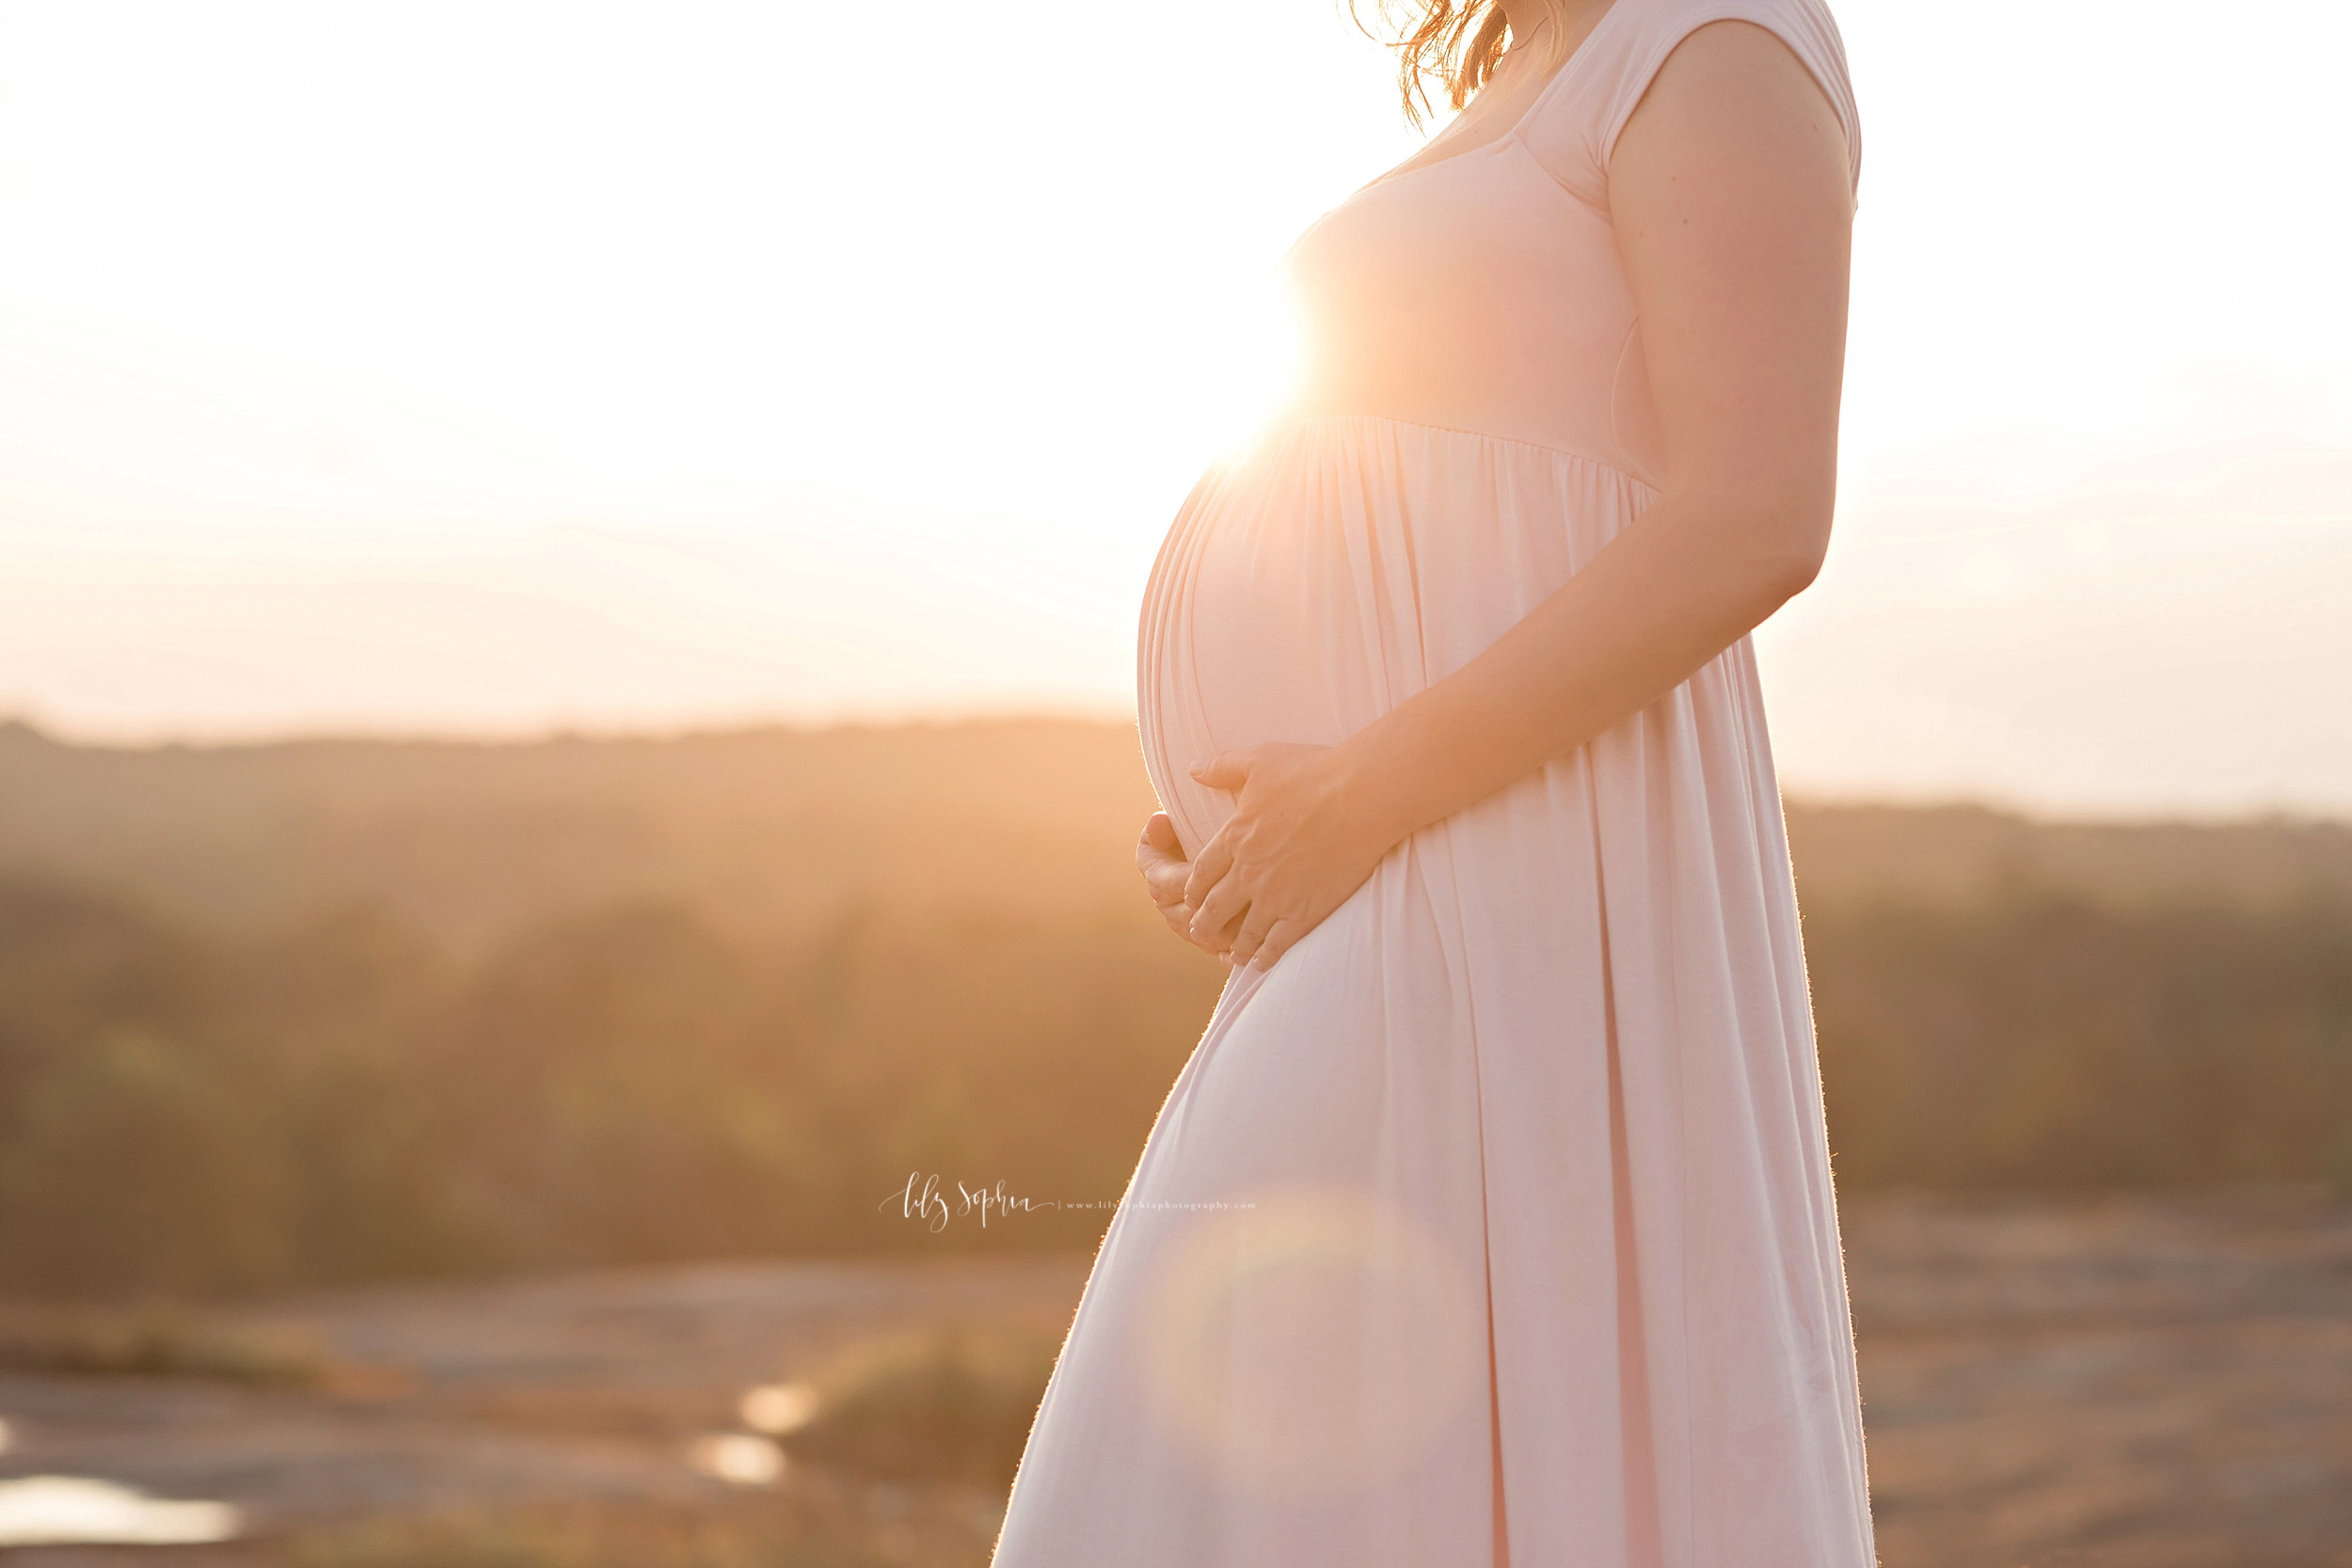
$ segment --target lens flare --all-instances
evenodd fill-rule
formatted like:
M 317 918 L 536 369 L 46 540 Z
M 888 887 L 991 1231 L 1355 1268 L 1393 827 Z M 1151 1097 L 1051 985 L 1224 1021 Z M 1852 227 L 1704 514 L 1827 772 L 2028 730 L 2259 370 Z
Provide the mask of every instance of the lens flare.
M 1343 1189 L 1298 1186 L 1270 1194 L 1249 1208 L 1215 1212 L 1190 1221 L 1161 1260 L 1141 1330 L 1140 1360 L 1155 1408 L 1199 1459 L 1244 1487 L 1289 1490 L 1359 1486 L 1401 1472 L 1481 1386 L 1486 1360 L 1483 1300 L 1472 1266 L 1457 1248 L 1406 1211 Z

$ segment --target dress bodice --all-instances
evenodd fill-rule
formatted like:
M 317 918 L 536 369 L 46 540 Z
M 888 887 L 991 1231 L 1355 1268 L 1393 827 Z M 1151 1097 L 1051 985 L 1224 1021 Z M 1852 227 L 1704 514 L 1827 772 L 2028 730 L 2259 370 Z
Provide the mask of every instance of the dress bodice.
M 1837 115 L 1858 181 L 1860 139 L 1837 29 L 1820 0 L 1616 0 L 1503 135 L 1447 158 L 1408 166 L 1365 187 L 1313 224 L 1289 253 L 1289 280 L 1307 331 L 1308 365 L 1296 414 L 1364 414 L 1512 439 L 1592 457 L 1655 484 L 1661 459 L 1635 310 L 1611 221 L 1607 169 L 1617 138 L 1667 55 L 1695 28 L 1717 20 L 1745 20 L 1772 31 L 1811 72 Z

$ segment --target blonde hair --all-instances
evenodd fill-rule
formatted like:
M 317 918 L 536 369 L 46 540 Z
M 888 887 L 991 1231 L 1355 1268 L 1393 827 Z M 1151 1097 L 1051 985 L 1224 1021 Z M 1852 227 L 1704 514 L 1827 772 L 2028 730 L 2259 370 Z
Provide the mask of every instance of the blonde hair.
M 1363 23 L 1357 0 L 1349 0 L 1350 13 L 1361 29 L 1396 51 L 1405 115 L 1419 129 L 1433 112 L 1428 90 L 1433 80 L 1442 90 L 1447 106 L 1458 112 L 1489 79 L 1508 42 L 1508 18 L 1497 0 L 1378 0 L 1378 15 L 1392 36 L 1381 38 Z M 1565 55 L 1562 44 L 1568 33 L 1567 0 L 1545 0 L 1545 51 L 1555 68 Z

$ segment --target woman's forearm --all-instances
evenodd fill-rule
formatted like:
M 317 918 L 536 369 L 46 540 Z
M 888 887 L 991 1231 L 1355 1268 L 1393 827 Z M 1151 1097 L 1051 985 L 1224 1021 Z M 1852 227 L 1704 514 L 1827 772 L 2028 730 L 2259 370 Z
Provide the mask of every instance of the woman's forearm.
M 1371 832 L 1391 846 L 1583 745 L 1673 689 L 1811 581 L 1826 541 L 1827 499 L 1766 506 L 1716 495 L 1667 495 L 1497 641 L 1460 669 L 1413 696 L 1342 745 L 1350 802 Z

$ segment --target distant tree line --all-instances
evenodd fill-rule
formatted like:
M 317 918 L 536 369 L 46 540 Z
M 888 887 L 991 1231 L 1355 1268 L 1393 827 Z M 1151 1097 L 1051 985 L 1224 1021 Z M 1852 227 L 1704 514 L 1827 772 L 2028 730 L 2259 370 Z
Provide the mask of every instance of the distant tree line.
M 0 1290 L 107 1296 L 253 1290 L 383 1277 L 753 1255 L 1090 1246 L 1108 1211 L 957 1212 L 937 1230 L 895 1200 L 911 1177 L 1079 1205 L 1115 1199 L 1223 978 L 1139 910 L 1045 922 L 853 907 L 814 934 L 761 947 L 719 935 L 689 906 L 637 902 L 539 925 L 461 962 L 379 911 L 350 910 L 266 941 L 207 936 L 84 887 L 0 880 Z M 1846 1191 L 1908 1184 L 1957 1189 L 2352 1180 L 2352 907 L 2324 897 L 2269 909 L 2102 908 L 2021 884 L 1963 904 L 1807 899 L 1804 923 L 1838 1179 Z

